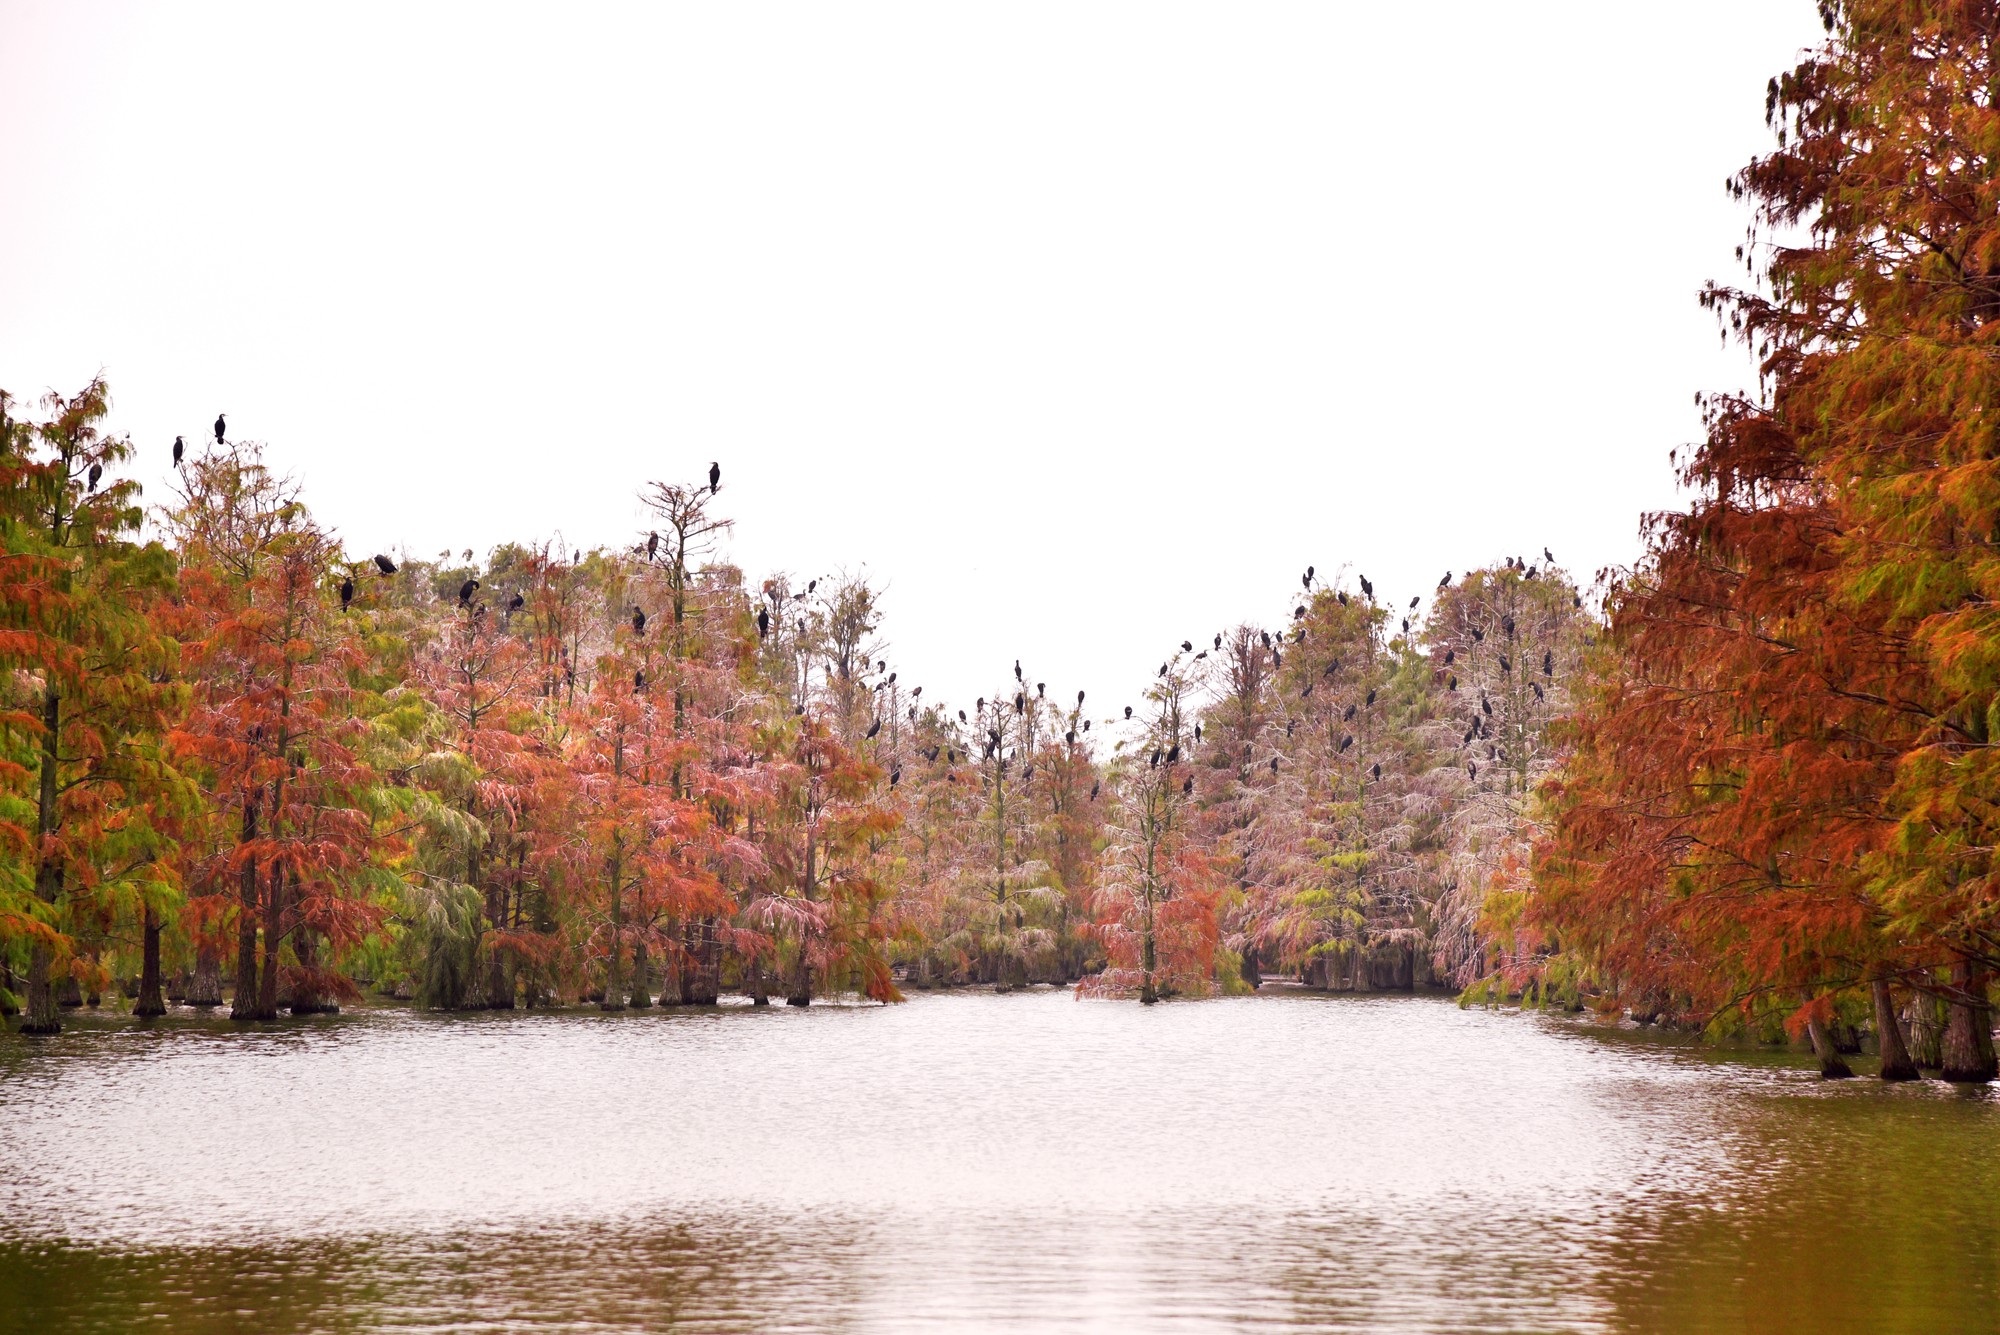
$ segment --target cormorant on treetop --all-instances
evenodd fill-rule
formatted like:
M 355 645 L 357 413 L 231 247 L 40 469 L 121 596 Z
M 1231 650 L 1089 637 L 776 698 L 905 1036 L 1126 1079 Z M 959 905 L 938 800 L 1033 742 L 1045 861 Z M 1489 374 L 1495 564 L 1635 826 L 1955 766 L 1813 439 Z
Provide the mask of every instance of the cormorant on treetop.
M 372 558 L 381 576 L 385 577 L 395 574 L 398 568 L 394 562 L 384 555 L 378 554 Z
M 634 605 L 632 609 L 631 624 L 635 633 L 643 633 L 646 623 L 646 615 L 640 607 Z
M 342 610 L 346 611 L 354 596 L 355 587 L 351 576 L 345 576 L 339 586 L 339 592 Z
M 462 584 L 458 594 L 458 600 L 461 605 L 468 604 L 473 594 L 480 586 L 480 582 L 476 579 L 468 579 Z
M 219 413 L 214 423 L 213 428 L 217 444 L 223 443 L 225 436 L 225 415 Z
M 721 472 L 718 462 L 711 462 L 709 472 L 709 482 L 712 496 L 718 491 Z
M 174 441 L 172 449 L 172 462 L 174 467 L 179 467 L 182 461 L 185 446 L 183 437 L 177 435 Z

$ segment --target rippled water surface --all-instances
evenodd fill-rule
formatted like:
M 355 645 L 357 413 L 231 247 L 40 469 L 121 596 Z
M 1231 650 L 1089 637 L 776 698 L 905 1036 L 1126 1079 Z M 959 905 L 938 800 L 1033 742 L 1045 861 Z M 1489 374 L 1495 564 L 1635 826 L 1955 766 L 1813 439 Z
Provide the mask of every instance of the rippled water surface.
M 1460 1010 L 1447 1001 L 1281 995 L 1147 1008 L 1043 993 L 920 997 L 901 1007 L 434 1016 L 385 1009 L 240 1033 L 221 1021 L 80 1020 L 58 1040 L 0 1039 L 0 1331 L 1063 1331 L 2000 1331 L 2000 1106 L 1985 1094 L 1863 1081 L 1825 1086 L 1790 1058 L 1731 1054 L 1548 1018 Z

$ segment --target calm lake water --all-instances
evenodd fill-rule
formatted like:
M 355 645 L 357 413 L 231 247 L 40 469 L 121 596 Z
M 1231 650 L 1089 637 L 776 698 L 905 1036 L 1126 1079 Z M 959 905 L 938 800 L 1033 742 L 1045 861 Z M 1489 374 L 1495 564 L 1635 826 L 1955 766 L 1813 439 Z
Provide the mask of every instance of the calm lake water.
M 1971 1331 L 2000 1329 L 2000 1107 L 1989 1094 L 1860 1080 L 1824 1086 L 1793 1057 L 1735 1054 L 1558 1019 L 1460 1010 L 1446 1000 L 1280 995 L 1149 1008 L 1040 993 L 922 996 L 901 1007 L 435 1016 L 385 1009 L 237 1033 L 224 1022 L 83 1020 L 55 1041 L 0 1037 L 0 1332 L 627 1331 Z

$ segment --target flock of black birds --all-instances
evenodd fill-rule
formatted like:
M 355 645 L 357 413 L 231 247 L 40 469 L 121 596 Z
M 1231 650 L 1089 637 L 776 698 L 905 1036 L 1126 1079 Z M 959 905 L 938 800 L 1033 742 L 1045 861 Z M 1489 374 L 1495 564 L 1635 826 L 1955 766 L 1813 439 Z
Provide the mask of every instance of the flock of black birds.
M 1493 714 L 1492 704 L 1482 693 L 1479 709 L 1463 738 L 1466 744 L 1489 737 L 1482 719 Z M 478 578 L 467 578 L 458 589 L 457 606 L 479 617 L 487 611 L 483 603 L 475 608 L 471 600 L 482 585 Z M 351 571 L 343 576 L 338 587 L 341 610 L 347 612 L 357 592 Z M 1508 557 L 1503 564 L 1529 581 L 1538 578 L 1541 571 L 1518 557 Z M 1272 653 L 1274 666 L 1282 667 L 1282 632 L 1276 642 L 1269 631 L 1259 631 L 1261 645 Z M 1175 743 L 1163 754 L 1157 747 L 1150 755 L 1150 766 L 1178 764 L 1181 748 Z M 767 639 L 773 626 L 772 610 L 760 604 L 755 621 L 760 641 Z M 397 575 L 400 566 L 384 553 L 371 557 L 379 578 Z M 630 623 L 635 636 L 644 634 L 648 619 L 642 607 L 632 605 Z M 177 435 L 171 445 L 172 464 L 177 470 L 185 460 L 185 437 Z M 707 477 L 710 496 L 718 494 L 721 475 L 719 461 L 710 461 Z M 642 547 L 648 562 L 656 560 L 661 538 L 653 531 Z M 217 445 L 226 444 L 226 414 L 219 413 L 212 426 Z M 87 489 L 93 493 L 102 479 L 102 464 L 93 463 L 87 475 Z M 934 746 L 922 754 L 934 764 L 942 749 L 948 762 L 957 763 L 954 750 Z M 1374 603 L 1374 586 L 1365 574 L 1357 576 L 1362 597 Z M 525 596 L 516 590 L 504 606 L 510 616 L 525 605 Z M 1317 568 L 1309 564 L 1301 575 L 1301 587 L 1311 593 Z M 1184 638 L 1179 647 L 1198 661 L 1206 658 L 1210 650 L 1195 652 L 1192 640 Z M 1541 666 L 1545 677 L 1553 677 L 1553 650 L 1545 650 Z M 997 730 L 990 730 L 985 753 L 989 759 L 1000 746 Z M 883 721 L 877 716 L 864 734 L 870 741 L 879 735 Z M 1451 586 L 1453 572 L 1447 569 L 1436 585 L 1440 592 Z M 1352 722 L 1359 708 L 1350 702 L 1341 716 L 1343 722 Z M 1026 694 L 1020 691 L 1014 701 L 1016 714 L 1025 713 Z M 1447 649 L 1442 663 L 1448 670 L 1456 661 L 1456 649 Z M 1336 753 L 1345 753 L 1355 738 L 1344 733 Z M 901 783 L 900 762 L 891 769 L 890 785 Z M 1468 629 L 1476 643 L 1484 640 L 1484 630 L 1474 625 Z M 1513 671 L 1508 654 L 1498 658 L 1503 674 Z M 1541 683 L 1529 681 L 1538 701 L 1546 698 Z M 1515 628 L 1511 617 L 1503 617 L 1502 628 L 1511 637 Z M 1340 606 L 1351 606 L 1347 593 L 1342 589 L 1335 594 Z M 1272 774 L 1279 772 L 1280 757 L 1272 756 L 1267 763 Z M 1171 661 L 1163 661 L 1156 674 L 1163 679 L 1171 669 Z M 1323 674 L 1330 677 L 1340 668 L 1340 660 L 1334 659 Z M 1448 676 L 1447 692 L 1455 692 L 1459 682 L 1455 674 Z M 634 677 L 635 689 L 644 690 L 646 682 L 642 671 Z M 1065 742 L 1074 746 L 1078 735 L 1074 728 L 1065 732 Z M 877 692 L 895 683 L 896 673 L 874 687 Z M 1374 706 L 1378 693 L 1371 688 L 1363 704 Z M 1467 761 L 1468 775 L 1477 780 L 1477 762 Z M 1193 793 L 1192 776 L 1182 784 L 1183 796 Z M 1543 547 L 1544 560 L 1551 568 L 1555 561 L 1550 549 Z M 1219 652 L 1225 639 L 1217 632 L 1211 646 Z M 1302 605 L 1294 610 L 1294 620 L 1303 620 L 1307 609 Z M 1316 683 L 1308 682 L 1300 698 L 1310 698 Z M 805 597 L 815 593 L 818 579 L 809 580 Z M 780 605 L 785 595 L 773 590 L 767 596 Z M 1024 678 L 1018 658 L 1013 669 L 1017 682 Z M 1380 780 L 1380 763 L 1371 766 L 1371 779 Z M 1037 682 L 1036 698 L 1045 698 L 1045 683 Z M 1123 720 L 1132 720 L 1134 708 L 1123 706 Z M 1076 704 L 1080 711 L 1087 694 L 1079 689 Z M 1411 597 L 1408 610 L 1416 611 L 1421 597 Z M 1101 784 L 1093 783 L 1090 800 L 1098 798 Z M 1412 623 L 1405 615 L 1400 626 L 1406 635 Z M 913 702 L 922 696 L 921 685 L 911 691 Z M 968 723 L 962 708 L 956 712 L 960 724 Z M 1307 632 L 1301 627 L 1293 633 L 1302 642 Z M 909 708 L 911 722 L 917 721 L 917 706 Z M 1194 727 L 1195 742 L 1201 741 L 1201 725 Z M 1088 733 L 1092 721 L 1084 718 L 1081 729 Z M 983 696 L 976 704 L 982 712 L 987 705 Z M 806 624 L 801 617 L 796 624 L 802 634 Z M 1581 595 L 1574 595 L 1575 606 L 1581 607 Z M 793 711 L 803 715 L 803 704 Z

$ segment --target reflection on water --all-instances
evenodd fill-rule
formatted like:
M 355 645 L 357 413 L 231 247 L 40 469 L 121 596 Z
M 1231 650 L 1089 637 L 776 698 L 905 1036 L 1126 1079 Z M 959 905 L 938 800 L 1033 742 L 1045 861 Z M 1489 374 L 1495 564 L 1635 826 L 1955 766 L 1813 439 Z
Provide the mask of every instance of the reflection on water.
M 1145 1008 L 1044 994 L 922 997 L 901 1008 L 434 1017 L 389 1010 L 241 1033 L 217 1021 L 87 1025 L 50 1042 L 0 1038 L 0 1331 L 793 1330 L 1931 1331 L 2000 1329 L 2000 1105 L 1938 1086 L 1821 1085 L 1789 1058 L 1724 1057 L 1678 1043 L 1419 1000 L 1278 996 Z

